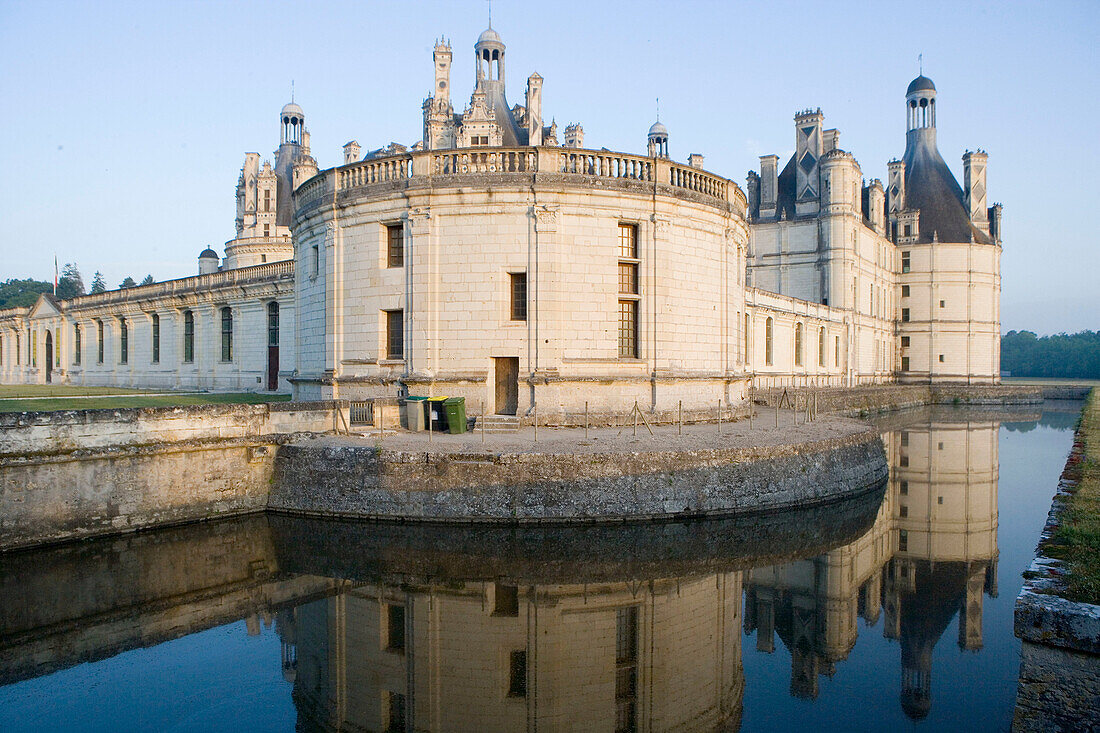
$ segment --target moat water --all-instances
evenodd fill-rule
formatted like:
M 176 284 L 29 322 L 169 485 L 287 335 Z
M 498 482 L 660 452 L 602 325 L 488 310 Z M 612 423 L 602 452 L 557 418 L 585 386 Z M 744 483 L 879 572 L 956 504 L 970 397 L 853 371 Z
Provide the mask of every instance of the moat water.
M 890 415 L 879 421 L 892 470 L 886 486 L 838 504 L 764 516 L 692 522 L 553 528 L 466 528 L 344 522 L 276 516 L 256 516 L 0 556 L 0 731 L 249 730 L 485 731 L 496 730 L 704 731 L 827 730 L 1008 730 L 1014 702 L 1020 645 L 1012 632 L 1013 606 L 1069 449 L 1080 403 L 1050 403 L 1030 411 L 938 408 Z

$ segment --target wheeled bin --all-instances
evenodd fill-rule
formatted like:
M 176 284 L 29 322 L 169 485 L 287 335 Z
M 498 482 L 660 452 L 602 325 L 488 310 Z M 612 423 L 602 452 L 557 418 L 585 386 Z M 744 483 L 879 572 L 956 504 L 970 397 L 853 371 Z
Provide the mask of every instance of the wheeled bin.
M 444 404 L 447 399 L 447 396 L 428 397 L 425 402 L 428 415 L 427 419 L 431 420 L 431 430 L 438 432 L 444 432 L 448 429 L 446 413 L 444 409 Z
M 424 405 L 427 398 L 423 396 L 413 396 L 411 395 L 405 398 L 405 418 L 406 426 L 409 431 L 422 431 L 426 430 Z
M 464 397 L 453 397 L 445 400 L 443 404 L 447 422 L 450 434 L 459 434 L 467 432 L 467 422 Z

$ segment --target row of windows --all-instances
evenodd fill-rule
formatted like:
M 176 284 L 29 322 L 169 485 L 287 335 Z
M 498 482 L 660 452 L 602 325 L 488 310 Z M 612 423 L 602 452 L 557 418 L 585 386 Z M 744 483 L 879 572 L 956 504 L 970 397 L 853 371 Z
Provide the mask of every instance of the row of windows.
M 768 317 L 765 321 L 765 365 L 770 366 L 774 364 L 774 323 L 772 318 Z M 804 327 L 802 323 L 796 323 L 794 333 L 794 366 L 804 366 Z M 818 332 L 818 352 L 817 357 L 819 366 L 826 366 L 827 331 L 825 327 L 819 327 Z M 834 337 L 834 366 L 839 366 L 839 337 Z M 748 315 L 746 315 L 746 334 L 751 326 L 751 322 Z M 748 353 L 746 340 L 746 362 Z
M 232 309 L 224 306 L 220 310 L 221 362 L 232 362 L 234 329 Z M 193 311 L 187 309 L 183 314 L 183 345 L 182 362 L 193 363 L 195 352 L 195 320 Z M 267 343 L 269 347 L 278 346 L 279 332 L 279 304 L 273 301 L 267 304 Z M 119 318 L 118 323 L 119 364 L 129 364 L 130 350 L 130 323 L 124 318 Z M 159 314 L 151 314 L 151 346 L 150 361 L 155 364 L 161 361 L 161 327 Z M 84 347 L 83 328 L 81 324 L 73 324 L 73 365 L 82 365 Z M 96 333 L 96 362 L 102 365 L 105 355 L 105 325 L 103 320 L 96 319 L 95 323 Z M 31 366 L 37 366 L 37 342 L 28 328 L 28 340 L 32 345 Z M 20 335 L 16 334 L 17 363 L 21 363 L 19 355 L 21 346 Z M 0 338 L 0 364 L 3 364 L 3 340 Z M 61 348 L 58 343 L 55 353 L 59 354 Z

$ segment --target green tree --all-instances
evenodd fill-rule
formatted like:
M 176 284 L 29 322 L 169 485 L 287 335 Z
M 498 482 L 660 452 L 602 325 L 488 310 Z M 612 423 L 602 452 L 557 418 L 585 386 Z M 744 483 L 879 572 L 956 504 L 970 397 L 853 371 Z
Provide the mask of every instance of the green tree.
M 30 279 L 10 279 L 0 283 L 0 308 L 27 307 L 33 305 L 37 300 L 40 294 L 52 292 L 53 288 L 52 283 Z
M 106 287 L 105 280 L 101 272 L 96 271 L 93 277 L 90 293 L 101 293 L 106 291 Z
M 66 263 L 63 270 L 57 286 L 57 297 L 64 299 L 71 298 L 85 294 L 85 287 L 83 281 L 82 276 L 76 263 Z
M 1040 337 L 1029 331 L 1010 331 L 1001 337 L 1001 369 L 1014 376 L 1060 378 L 1079 378 L 1100 379 L 1100 331 L 1086 331 L 1073 334 L 1063 333 Z
M 122 289 L 131 288 L 136 286 L 137 284 L 131 276 L 128 276 L 120 283 L 119 288 Z
M 147 285 L 151 285 L 156 282 L 151 274 L 147 274 L 139 284 L 143 286 Z

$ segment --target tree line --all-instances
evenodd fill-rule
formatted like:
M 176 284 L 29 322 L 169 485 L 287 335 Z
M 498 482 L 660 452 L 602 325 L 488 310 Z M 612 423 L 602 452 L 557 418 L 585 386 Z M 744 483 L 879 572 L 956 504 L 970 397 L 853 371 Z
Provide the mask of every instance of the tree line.
M 1087 330 L 1072 334 L 1063 333 L 1039 337 L 1034 332 L 1013 330 L 1001 336 L 1001 370 L 1014 376 L 1060 378 L 1100 379 L 1100 331 Z
M 40 293 L 53 293 L 53 283 L 31 279 L 12 279 L 0 282 L 0 308 L 26 307 L 35 304 Z M 66 263 L 58 279 L 56 296 L 62 300 L 90 293 L 101 293 L 108 289 L 103 274 L 97 270 L 94 274 L 90 288 L 86 291 L 83 277 L 76 263 Z M 118 285 L 120 289 L 152 284 L 156 281 L 149 273 L 139 284 L 129 275 Z

